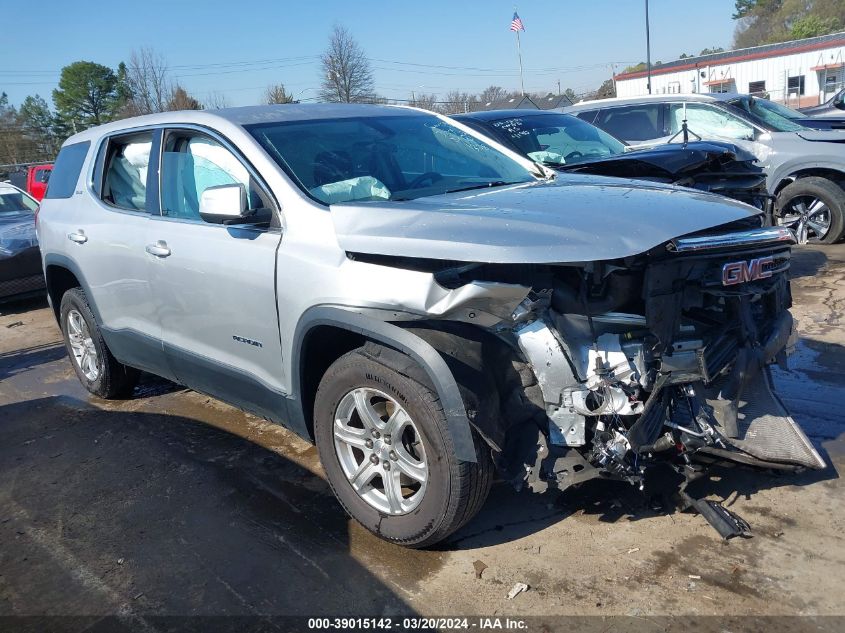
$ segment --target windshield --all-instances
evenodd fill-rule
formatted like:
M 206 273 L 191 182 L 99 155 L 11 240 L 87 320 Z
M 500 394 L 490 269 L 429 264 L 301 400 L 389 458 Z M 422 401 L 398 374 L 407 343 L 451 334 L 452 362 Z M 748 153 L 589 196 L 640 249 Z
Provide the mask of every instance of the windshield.
M 11 213 L 34 212 L 38 205 L 36 201 L 24 193 L 12 190 L 14 191 L 0 191 L 0 214 Z
M 406 200 L 451 192 L 534 181 L 535 177 L 529 169 L 510 157 L 435 116 L 412 114 L 284 122 L 246 126 L 248 130 L 268 152 L 309 194 L 325 204 L 351 201 L 378 200 Z
M 804 118 L 799 112 L 765 99 L 750 97 L 744 97 L 730 102 L 730 105 L 748 115 L 757 122 L 767 127 L 770 131 L 785 132 L 791 132 L 807 129 L 793 120 Z
M 605 132 L 571 115 L 558 114 L 528 115 L 494 121 L 490 123 L 499 135 L 508 140 L 531 159 L 547 165 L 554 166 L 575 163 L 597 158 L 604 158 L 624 153 L 625 147 L 623 143 Z

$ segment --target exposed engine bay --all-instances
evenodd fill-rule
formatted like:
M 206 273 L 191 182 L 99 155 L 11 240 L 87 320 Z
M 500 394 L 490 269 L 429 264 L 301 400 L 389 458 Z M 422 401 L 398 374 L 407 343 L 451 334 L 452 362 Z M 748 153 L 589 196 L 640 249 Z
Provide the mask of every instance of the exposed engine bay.
M 788 272 L 793 234 L 781 228 L 749 228 L 729 232 L 690 236 L 673 240 L 642 255 L 620 260 L 559 265 L 514 265 L 470 264 L 441 267 L 433 274 L 442 287 L 466 290 L 468 284 L 504 283 L 531 287 L 507 319 L 488 325 L 488 330 L 518 353 L 514 365 L 521 378 L 521 400 L 501 403 L 506 432 L 497 459 L 500 471 L 514 486 L 539 491 L 566 488 L 594 477 L 621 479 L 642 489 L 648 467 L 667 462 L 690 481 L 702 472 L 697 463 L 726 460 L 771 469 L 823 468 L 825 463 L 772 390 L 768 364 L 785 361 L 793 329 Z M 747 533 L 747 524 L 718 504 L 686 498 L 724 537 Z

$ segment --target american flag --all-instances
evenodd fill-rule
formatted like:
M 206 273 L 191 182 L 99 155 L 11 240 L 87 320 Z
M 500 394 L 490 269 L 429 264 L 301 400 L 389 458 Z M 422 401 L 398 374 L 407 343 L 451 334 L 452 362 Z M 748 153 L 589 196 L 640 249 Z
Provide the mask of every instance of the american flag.
M 510 30 L 515 32 L 518 31 L 525 31 L 523 23 L 521 19 L 515 11 L 513 17 L 510 27 Z

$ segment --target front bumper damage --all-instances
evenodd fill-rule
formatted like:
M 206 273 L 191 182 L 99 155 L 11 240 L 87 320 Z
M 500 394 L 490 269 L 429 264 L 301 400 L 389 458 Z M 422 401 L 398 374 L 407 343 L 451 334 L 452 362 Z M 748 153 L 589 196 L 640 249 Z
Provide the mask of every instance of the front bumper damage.
M 700 463 L 725 460 L 763 468 L 790 470 L 825 468 L 825 462 L 773 391 L 768 365 L 785 362 L 793 331 L 788 275 L 791 236 L 779 229 L 760 229 L 726 243 L 723 236 L 670 244 L 666 253 L 652 253 L 638 276 L 616 265 L 595 264 L 580 271 L 578 288 L 557 286 L 529 296 L 514 313 L 515 323 L 499 333 L 511 337 L 537 378 L 548 428 L 539 438 L 539 450 L 528 456 L 503 455 L 512 482 L 538 490 L 566 488 L 597 476 L 625 480 L 642 489 L 647 470 L 658 462 L 669 463 L 689 481 L 701 475 Z M 725 537 L 749 534 L 748 525 L 718 504 L 691 498 L 681 489 L 683 506 L 695 508 Z M 643 283 L 640 297 L 613 286 L 610 277 L 621 274 L 628 284 Z M 738 261 L 745 267 L 739 282 L 733 272 Z M 640 306 L 638 313 L 620 310 Z
M 477 395 L 465 403 L 469 421 L 492 448 L 501 476 L 519 489 L 562 490 L 596 477 L 624 480 L 643 490 L 647 473 L 666 463 L 688 482 L 701 475 L 707 463 L 727 461 L 769 469 L 792 470 L 825 468 L 825 463 L 772 390 L 768 366 L 784 362 L 793 332 L 788 271 L 794 235 L 786 228 L 761 227 L 758 219 L 664 243 L 642 254 L 614 260 L 553 264 L 491 264 L 351 254 L 358 261 L 420 271 L 419 283 L 433 283 L 427 293 L 409 292 L 407 302 L 391 302 L 390 319 L 424 338 L 441 353 L 458 381 Z M 747 526 L 724 509 L 689 497 L 684 487 L 679 491 L 686 507 L 694 507 L 724 535 L 747 534 Z M 492 384 L 500 400 L 488 397 Z M 467 333 L 467 327 L 484 335 Z

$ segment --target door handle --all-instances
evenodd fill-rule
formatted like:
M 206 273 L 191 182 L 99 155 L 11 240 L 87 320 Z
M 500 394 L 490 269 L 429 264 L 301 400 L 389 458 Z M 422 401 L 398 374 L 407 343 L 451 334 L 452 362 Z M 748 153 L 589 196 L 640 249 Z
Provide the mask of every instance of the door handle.
M 167 246 L 166 242 L 162 240 L 158 240 L 155 244 L 148 244 L 145 248 L 146 252 L 157 257 L 163 258 L 168 256 L 171 254 L 171 250 Z
M 80 244 L 84 244 L 88 239 L 83 230 L 78 228 L 78 232 L 73 232 L 68 234 L 67 237 L 70 241 Z

